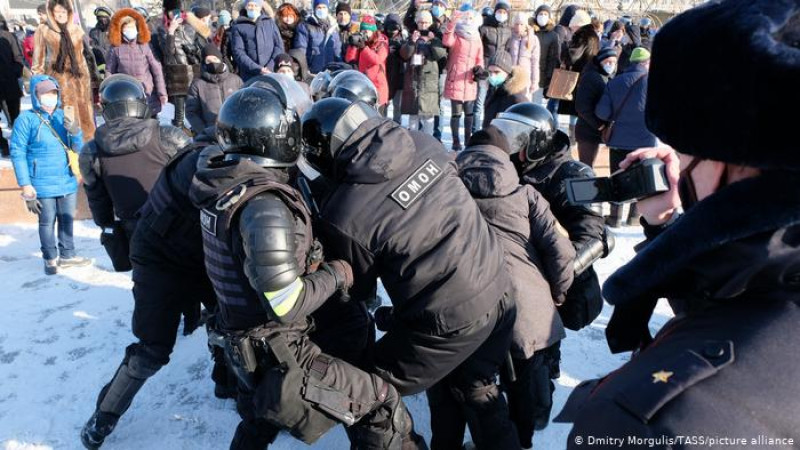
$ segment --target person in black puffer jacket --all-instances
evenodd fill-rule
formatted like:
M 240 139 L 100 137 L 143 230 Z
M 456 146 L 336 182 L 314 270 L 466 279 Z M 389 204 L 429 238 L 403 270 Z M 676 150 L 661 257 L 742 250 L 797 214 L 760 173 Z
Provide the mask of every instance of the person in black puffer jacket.
M 348 260 L 353 267 L 354 281 L 350 294 L 353 299 L 370 298 L 380 277 L 394 305 L 387 333 L 375 344 L 373 364 L 368 368 L 393 384 L 403 396 L 416 394 L 441 382 L 456 394 L 457 401 L 441 406 L 457 415 L 466 410 L 473 435 L 479 448 L 519 448 L 504 399 L 494 381 L 509 348 L 515 312 L 514 304 L 506 295 L 509 288 L 500 240 L 489 228 L 459 177 L 442 144 L 426 133 L 406 130 L 363 102 L 352 103 L 340 98 L 328 98 L 318 101 L 303 118 L 303 137 L 307 144 L 306 158 L 325 178 L 328 184 L 317 227 L 328 257 Z M 450 421 L 448 414 L 436 414 L 431 425 L 435 431 L 446 422 Z
M 603 95 L 605 88 L 610 76 L 615 73 L 617 61 L 617 53 L 614 48 L 606 47 L 600 51 L 586 67 L 582 73 L 575 91 L 575 106 L 578 117 L 575 133 L 578 146 L 579 160 L 588 166 L 593 167 L 601 141 L 601 131 L 607 123 L 596 116 L 595 109 Z
M 190 87 L 186 103 L 186 116 L 192 130 L 195 135 L 203 133 L 206 129 L 215 125 L 216 117 L 225 99 L 241 88 L 243 83 L 239 76 L 230 72 L 219 49 L 212 44 L 207 44 L 203 51 L 203 63 L 201 76 L 193 81 Z M 213 135 L 213 130 L 206 134 Z
M 458 155 L 456 160 L 460 177 L 475 200 L 484 217 L 501 239 L 506 254 L 505 263 L 512 280 L 511 297 L 516 301 L 517 315 L 511 352 L 516 379 L 512 381 L 505 371 L 501 373 L 501 379 L 507 392 L 511 417 L 515 424 L 522 448 L 531 448 L 534 429 L 541 429 L 549 422 L 554 386 L 551 380 L 551 357 L 558 354 L 559 343 L 566 335 L 555 305 L 562 303 L 573 280 L 575 251 L 569 240 L 558 231 L 556 220 L 543 196 L 530 185 L 520 185 L 519 177 L 509 157 L 509 144 L 504 134 L 490 125 L 474 135 L 465 150 Z
M 540 45 L 540 66 L 539 86 L 531 87 L 534 92 L 532 99 L 534 103 L 540 102 L 546 94 L 550 84 L 554 70 L 560 66 L 560 43 L 558 35 L 555 31 L 555 24 L 552 17 L 552 12 L 549 6 L 545 5 L 540 5 L 536 10 L 535 16 L 532 18 L 534 31 Z
M 511 7 L 503 0 L 499 0 L 495 6 L 493 15 L 486 17 L 484 24 L 480 27 L 479 32 L 483 45 L 484 67 L 488 67 L 490 61 L 498 51 L 505 51 L 512 34 L 508 19 Z M 489 85 L 487 80 L 481 80 L 478 84 L 478 91 L 475 103 L 474 110 L 473 133 L 478 131 L 485 120 L 485 103 L 488 96 Z M 498 17 L 505 18 L 502 22 L 497 19 Z
M 114 228 L 117 216 L 121 221 L 121 229 L 125 235 L 125 240 L 129 242 L 136 227 L 137 213 L 147 199 L 148 194 L 163 168 L 179 149 L 164 138 L 171 133 L 181 131 L 173 127 L 160 125 L 156 119 L 150 118 L 147 95 L 141 82 L 129 75 L 117 74 L 110 77 L 102 84 L 100 93 L 105 123 L 98 128 L 94 139 L 86 144 L 80 155 L 80 166 L 93 219 L 98 226 L 105 228 Z M 138 100 L 130 101 L 131 96 Z

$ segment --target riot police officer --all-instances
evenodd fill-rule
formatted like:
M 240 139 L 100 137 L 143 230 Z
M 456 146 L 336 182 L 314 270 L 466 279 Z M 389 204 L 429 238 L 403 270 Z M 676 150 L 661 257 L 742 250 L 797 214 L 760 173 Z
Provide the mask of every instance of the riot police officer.
M 352 101 L 361 101 L 368 104 L 373 107 L 377 108 L 378 98 L 378 92 L 372 81 L 364 74 L 356 70 L 343 70 L 333 77 L 327 87 L 327 96 L 342 98 Z
M 141 82 L 129 75 L 115 74 L 106 79 L 101 85 L 100 95 L 105 123 L 97 129 L 94 139 L 86 144 L 80 155 L 80 165 L 89 204 L 95 224 L 105 229 L 104 238 L 124 241 L 117 244 L 127 247 L 136 226 L 136 214 L 145 202 L 162 169 L 180 148 L 171 140 L 180 130 L 171 126 L 161 126 L 157 120 L 151 118 L 145 91 Z M 109 252 L 116 267 L 127 263 L 127 251 L 120 257 L 114 257 L 113 250 Z
M 504 399 L 494 381 L 508 351 L 515 314 L 514 304 L 505 294 L 509 286 L 503 266 L 503 252 L 497 237 L 491 232 L 441 144 L 426 134 L 404 129 L 366 104 L 333 97 L 319 100 L 303 118 L 303 137 L 308 161 L 325 179 L 328 189 L 320 209 L 319 231 L 328 256 L 349 261 L 355 277 L 350 297 L 359 300 L 372 296 L 379 276 L 393 302 L 392 327 L 375 345 L 372 367 L 404 395 L 415 394 L 441 381 L 450 389 L 469 425 L 472 436 L 480 448 L 519 448 Z M 440 426 L 437 420 L 449 418 L 432 416 L 432 428 Z M 463 428 L 447 432 L 463 435 Z
M 512 106 L 492 120 L 491 125 L 503 132 L 509 142 L 510 156 L 520 175 L 521 183 L 531 185 L 545 197 L 555 218 L 566 231 L 577 252 L 576 275 L 563 303 L 558 310 L 565 327 L 578 330 L 592 322 L 600 314 L 603 304 L 598 278 L 591 265 L 597 259 L 608 255 L 613 247 L 613 237 L 606 229 L 600 211 L 589 207 L 572 205 L 568 200 L 564 180 L 572 178 L 591 178 L 595 176 L 591 167 L 572 159 L 569 150 L 569 137 L 557 128 L 556 121 L 546 108 L 532 103 L 523 103 Z M 552 405 L 552 393 L 555 387 L 551 380 L 559 377 L 560 342 L 542 351 L 545 363 L 537 367 L 535 377 L 539 392 L 551 391 L 549 396 L 537 396 L 541 403 L 533 408 L 539 412 L 535 418 L 536 428 L 541 430 L 548 424 Z
M 114 429 L 120 418 L 127 410 L 144 383 L 169 361 L 179 327 L 182 314 L 185 318 L 183 332 L 189 335 L 199 324 L 201 303 L 209 311 L 213 311 L 216 304 L 215 293 L 205 272 L 199 222 L 199 212 L 188 199 L 188 191 L 196 169 L 201 146 L 193 145 L 182 151 L 163 169 L 140 212 L 140 216 L 131 240 L 130 257 L 133 268 L 133 293 L 135 302 L 132 321 L 132 331 L 139 341 L 126 347 L 124 359 L 110 382 L 103 387 L 98 397 L 96 409 L 81 431 L 81 439 L 86 449 L 97 449 Z M 217 384 L 215 394 L 219 397 L 233 396 L 227 384 L 228 375 L 221 352 L 217 352 L 212 377 Z M 169 137 L 186 139 L 182 144 L 177 138 L 174 145 L 188 144 L 188 138 L 181 130 Z
M 210 343 L 223 349 L 239 381 L 238 409 L 242 418 L 230 446 L 234 449 L 266 448 L 282 429 L 310 444 L 338 423 L 344 423 L 355 448 L 399 448 L 406 445 L 416 446 L 412 420 L 395 388 L 381 378 L 328 355 L 309 339 L 313 324 L 308 317 L 337 291 L 346 291 L 354 281 L 349 263 L 340 260 L 321 262 L 315 251 L 310 211 L 299 192 L 290 185 L 289 169 L 295 165 L 300 153 L 301 133 L 299 116 L 311 103 L 296 83 L 281 76 L 266 76 L 262 85 L 246 87 L 225 101 L 217 118 L 217 135 L 220 146 L 210 147 L 199 162 L 190 196 L 201 211 L 206 268 L 219 301 L 215 332 L 210 337 Z

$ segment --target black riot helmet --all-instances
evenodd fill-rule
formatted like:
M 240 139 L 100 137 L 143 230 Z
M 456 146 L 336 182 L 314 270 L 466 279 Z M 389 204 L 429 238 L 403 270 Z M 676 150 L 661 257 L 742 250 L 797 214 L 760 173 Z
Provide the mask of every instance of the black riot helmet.
M 540 163 L 552 154 L 562 149 L 565 137 L 567 144 L 569 141 L 565 134 L 557 129 L 557 124 L 551 113 L 543 106 L 528 102 L 514 105 L 510 107 L 491 121 L 491 125 L 501 130 L 508 140 L 510 153 L 519 156 L 519 160 L 529 167 Z
M 381 116 L 373 107 L 362 102 L 354 102 L 341 98 L 332 97 L 323 99 L 315 103 L 309 111 L 302 116 L 302 129 L 305 158 L 315 169 L 324 175 L 328 175 L 332 172 L 333 162 L 345 141 L 362 123 L 369 119 Z
M 223 104 L 217 117 L 217 140 L 228 159 L 247 158 L 264 167 L 289 167 L 295 165 L 300 153 L 301 143 L 301 130 L 299 117 L 310 105 L 310 100 L 297 83 L 281 75 L 270 74 L 256 77 L 248 81 L 246 86 L 229 97 Z
M 123 74 L 115 74 L 106 78 L 101 84 L 99 88 L 100 101 L 102 108 L 102 115 L 106 121 L 124 117 L 138 118 L 142 119 L 150 117 L 150 110 L 148 104 L 148 99 L 142 82 L 129 75 Z
M 334 97 L 343 98 L 352 102 L 361 101 L 368 104 L 374 108 L 377 108 L 378 98 L 378 91 L 370 79 L 364 74 L 356 70 L 344 70 L 337 74 L 330 82 L 327 87 L 328 97 Z

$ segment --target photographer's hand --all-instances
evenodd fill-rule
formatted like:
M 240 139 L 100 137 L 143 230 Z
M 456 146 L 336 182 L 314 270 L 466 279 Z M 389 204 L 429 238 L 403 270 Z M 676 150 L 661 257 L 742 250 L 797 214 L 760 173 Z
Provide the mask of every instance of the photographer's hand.
M 669 191 L 638 201 L 637 205 L 640 213 L 649 225 L 658 226 L 667 222 L 681 205 L 681 201 L 678 192 L 678 181 L 680 173 L 680 161 L 677 153 L 671 147 L 660 147 L 656 148 L 646 148 L 637 150 L 627 155 L 625 159 L 620 163 L 620 169 L 625 170 L 635 162 L 650 158 L 659 158 L 665 163 L 667 176 L 670 187 Z

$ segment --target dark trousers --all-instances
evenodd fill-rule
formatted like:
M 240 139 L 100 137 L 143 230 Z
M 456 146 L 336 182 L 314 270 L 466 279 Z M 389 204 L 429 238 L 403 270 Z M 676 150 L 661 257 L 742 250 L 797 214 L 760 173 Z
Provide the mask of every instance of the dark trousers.
M 579 161 L 593 168 L 599 151 L 600 146 L 599 142 L 577 139 L 577 144 L 579 157 Z
M 20 113 L 20 98 L 11 98 L 3 100 L 1 105 L 3 114 L 4 114 L 7 120 L 9 129 L 13 129 L 14 122 Z M 9 156 L 10 152 L 8 141 L 0 134 L 0 154 L 3 156 Z
M 515 424 L 520 444 L 524 448 L 529 448 L 533 446 L 532 442 L 534 431 L 543 429 L 549 421 L 553 403 L 552 396 L 555 386 L 551 379 L 559 377 L 560 347 L 560 341 L 552 346 L 535 352 L 530 359 L 513 359 L 514 371 L 516 379 L 512 382 L 509 378 L 508 371 L 501 372 L 501 383 L 507 394 L 511 419 Z

